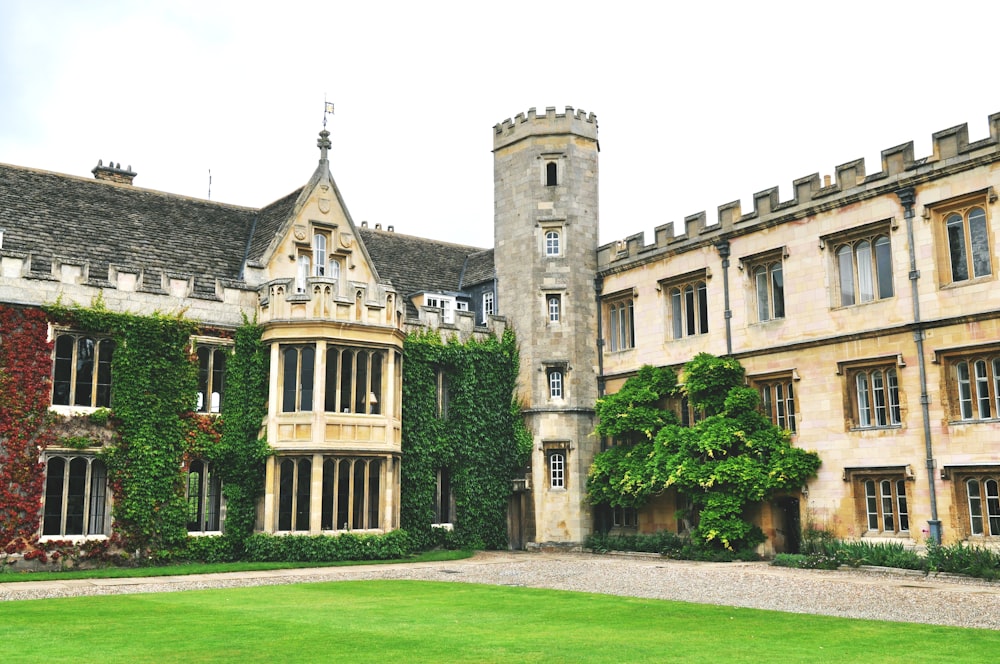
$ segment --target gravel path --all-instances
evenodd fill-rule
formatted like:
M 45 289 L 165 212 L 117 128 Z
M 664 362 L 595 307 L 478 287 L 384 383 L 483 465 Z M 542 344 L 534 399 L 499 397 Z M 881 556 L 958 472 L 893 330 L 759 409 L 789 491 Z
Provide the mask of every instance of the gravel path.
M 443 581 L 558 589 L 846 617 L 994 629 L 1000 629 L 1000 584 L 955 577 L 932 577 L 899 571 L 829 571 L 776 568 L 764 563 L 738 563 L 718 564 L 668 560 L 657 557 L 555 553 L 483 552 L 468 560 L 444 562 L 285 570 L 172 577 L 0 583 L 0 601 L 91 595 L 179 591 L 199 589 L 347 580 L 395 579 Z

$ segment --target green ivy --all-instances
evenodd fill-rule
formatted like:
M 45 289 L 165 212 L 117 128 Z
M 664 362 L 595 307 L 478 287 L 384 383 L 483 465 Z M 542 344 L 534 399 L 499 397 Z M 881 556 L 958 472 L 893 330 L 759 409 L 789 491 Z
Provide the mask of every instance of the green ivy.
M 257 323 L 244 319 L 243 323 L 234 333 L 234 354 L 227 363 L 226 382 L 226 396 L 221 407 L 222 429 L 221 441 L 210 457 L 222 479 L 227 508 L 226 513 L 225 532 L 234 547 L 233 555 L 239 557 L 242 553 L 243 543 L 254 531 L 257 503 L 264 490 L 265 459 L 271 454 L 271 449 L 260 435 L 262 424 L 267 415 L 268 371 L 268 355 L 262 341 L 262 328 Z
M 506 548 L 508 541 L 506 518 L 513 478 L 520 476 L 530 454 L 531 441 L 514 397 L 518 368 L 516 339 L 510 330 L 500 338 L 442 343 L 438 335 L 432 332 L 411 334 L 404 342 L 401 522 L 420 548 L 436 542 L 432 531 L 437 472 L 445 468 L 450 474 L 456 510 L 452 540 L 470 548 Z M 438 417 L 438 372 L 444 372 L 450 397 L 446 417 Z
M 696 523 L 693 535 L 708 544 L 727 549 L 747 547 L 764 540 L 762 532 L 744 518 L 748 504 L 763 502 L 781 491 L 794 491 L 817 472 L 820 462 L 817 455 L 791 446 L 789 433 L 775 426 L 758 411 L 759 393 L 743 386 L 744 369 L 737 360 L 700 354 L 684 367 L 685 385 L 672 387 L 664 370 L 646 367 L 626 382 L 618 396 L 607 397 L 597 404 L 601 418 L 597 433 L 637 442 L 621 444 L 596 456 L 588 475 L 588 497 L 591 503 L 640 508 L 651 497 L 672 487 L 691 501 Z M 665 412 L 658 420 L 655 404 L 666 396 L 679 392 L 687 395 L 692 407 L 706 416 L 691 427 L 683 427 Z
M 113 383 L 111 397 L 111 407 L 119 436 L 117 443 L 103 451 L 115 500 L 113 513 L 115 534 L 127 551 L 137 551 L 141 557 L 183 545 L 187 536 L 186 523 L 187 515 L 181 471 L 189 425 L 184 416 L 193 410 L 197 400 L 197 368 L 189 356 L 190 338 L 196 328 L 194 323 L 180 317 L 157 314 L 146 316 L 108 311 L 99 301 L 91 308 L 52 306 L 47 308 L 48 314 L 55 320 L 82 331 L 109 334 L 116 340 L 116 348 L 112 362 Z

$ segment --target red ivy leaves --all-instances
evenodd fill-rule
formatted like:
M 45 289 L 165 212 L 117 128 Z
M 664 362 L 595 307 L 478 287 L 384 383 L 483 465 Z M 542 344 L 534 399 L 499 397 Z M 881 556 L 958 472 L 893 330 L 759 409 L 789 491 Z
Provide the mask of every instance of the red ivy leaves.
M 50 381 L 52 344 L 48 340 L 48 322 L 45 314 L 40 310 L 13 308 L 0 305 L 0 546 L 5 546 L 17 540 L 32 541 L 37 535 L 44 484 L 44 470 L 40 458 L 40 452 L 53 442 L 52 418 L 48 411 L 51 395 Z

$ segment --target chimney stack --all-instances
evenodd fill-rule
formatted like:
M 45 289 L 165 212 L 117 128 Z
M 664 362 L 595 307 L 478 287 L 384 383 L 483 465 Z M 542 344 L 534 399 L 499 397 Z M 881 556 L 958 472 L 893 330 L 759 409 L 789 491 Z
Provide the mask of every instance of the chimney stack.
M 115 182 L 121 184 L 132 185 L 137 173 L 133 172 L 130 164 L 126 169 L 122 169 L 120 163 L 109 162 L 108 166 L 104 166 L 102 160 L 99 160 L 97 165 L 92 171 L 96 179 L 104 181 Z

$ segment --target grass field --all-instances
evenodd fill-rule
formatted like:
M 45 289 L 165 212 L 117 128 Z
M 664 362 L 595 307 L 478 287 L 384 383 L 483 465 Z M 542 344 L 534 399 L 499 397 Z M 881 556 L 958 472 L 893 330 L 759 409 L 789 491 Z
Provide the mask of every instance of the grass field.
M 663 662 L 983 662 L 1000 652 L 1000 632 L 868 621 L 536 589 L 409 581 L 361 581 L 148 594 L 0 602 L 0 662 L 107 662 L 281 662 Z

